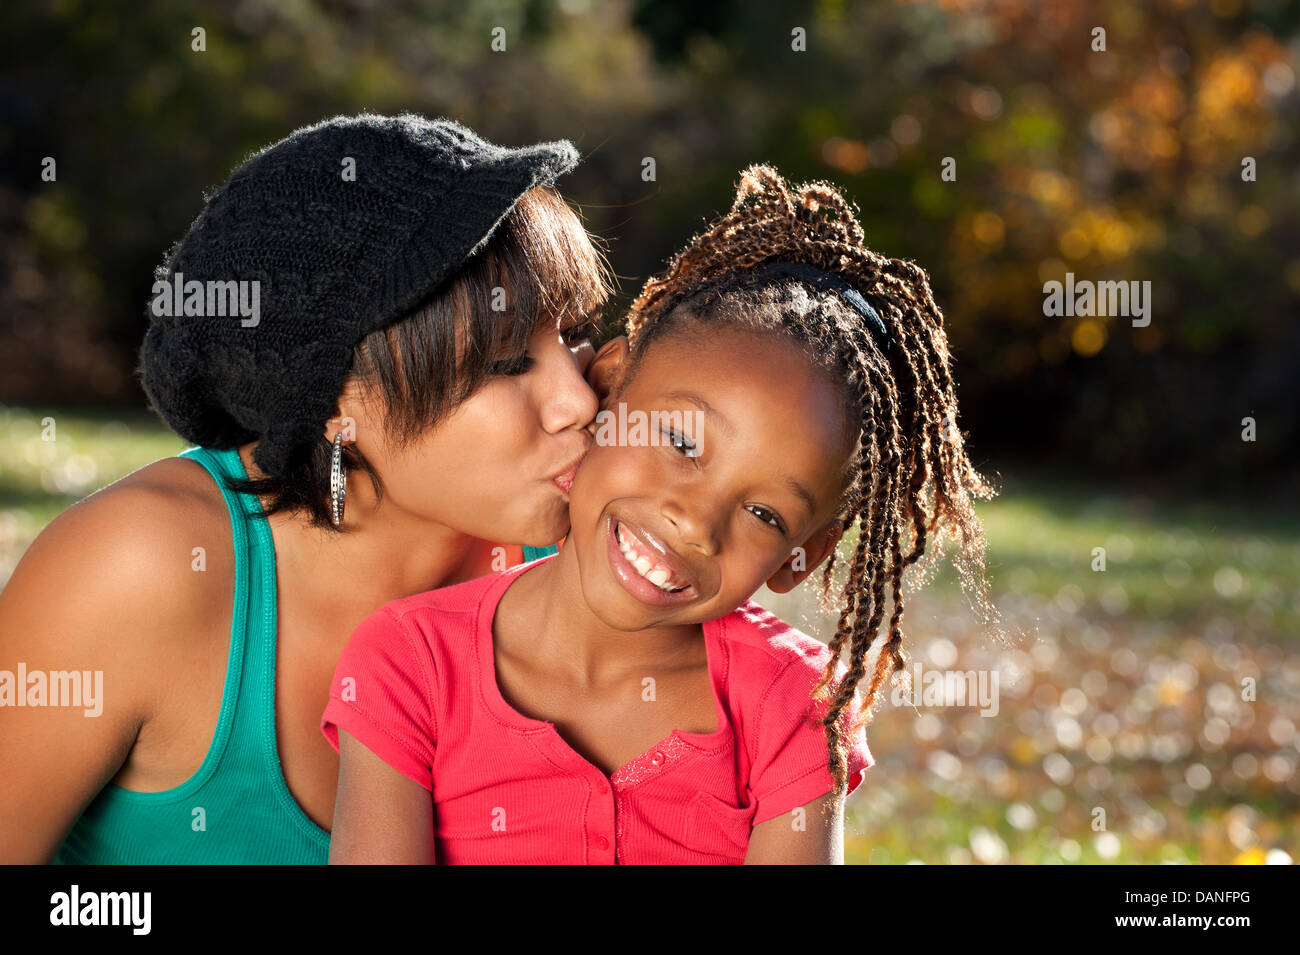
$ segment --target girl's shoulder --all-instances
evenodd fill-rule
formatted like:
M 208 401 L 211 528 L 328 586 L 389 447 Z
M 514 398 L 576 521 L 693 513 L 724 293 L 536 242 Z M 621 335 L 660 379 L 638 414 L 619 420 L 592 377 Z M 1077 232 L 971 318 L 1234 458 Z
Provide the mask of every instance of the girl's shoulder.
M 751 600 L 720 620 L 718 633 L 727 655 L 726 688 L 736 732 L 758 773 L 779 765 L 794 778 L 802 778 L 808 765 L 823 765 L 825 741 L 821 722 L 826 710 L 825 698 L 814 697 L 814 691 L 832 658 L 828 646 L 786 622 Z M 850 756 L 851 791 L 857 784 L 859 770 L 873 764 L 862 729 L 854 739 Z M 835 680 L 842 680 L 848 673 L 843 661 L 836 661 L 833 669 Z
M 389 601 L 373 612 L 354 632 L 352 641 L 404 644 L 409 652 L 415 652 L 434 661 L 449 657 L 456 658 L 472 652 L 472 638 L 480 628 L 491 626 L 491 615 L 503 592 L 526 565 L 515 565 L 505 570 Z
M 447 687 L 464 685 L 473 680 L 476 668 L 483 665 L 484 645 L 490 655 L 491 642 L 480 639 L 485 630 L 490 634 L 492 608 L 518 568 L 513 566 L 505 571 L 388 601 L 370 614 L 353 630 L 338 659 L 331 688 L 332 699 L 346 701 L 346 680 L 351 679 L 354 686 L 381 685 L 383 699 L 408 714 L 427 711 L 435 697 L 444 698 Z
M 797 663 L 821 669 L 829 656 L 829 650 L 825 644 L 783 620 L 751 599 L 717 622 L 719 638 L 727 643 L 729 650 L 747 661 L 753 666 L 775 672 Z
M 499 594 L 525 565 L 514 565 L 503 571 L 491 573 L 393 600 L 381 606 L 377 612 L 399 620 L 427 621 L 434 624 L 446 622 L 447 618 L 475 617 L 484 606 L 484 602 Z
M 727 691 L 738 711 L 755 714 L 772 709 L 805 706 L 812 689 L 824 671 L 830 658 L 829 647 L 751 600 L 714 623 L 716 637 L 725 649 Z M 842 677 L 847 670 L 841 661 L 836 664 L 836 675 Z

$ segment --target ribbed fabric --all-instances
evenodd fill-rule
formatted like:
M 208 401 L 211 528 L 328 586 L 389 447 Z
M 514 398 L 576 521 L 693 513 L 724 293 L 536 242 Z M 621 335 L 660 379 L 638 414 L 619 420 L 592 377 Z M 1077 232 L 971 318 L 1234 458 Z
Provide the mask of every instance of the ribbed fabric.
M 273 539 L 266 521 L 252 517 L 262 511 L 256 496 L 233 494 L 221 487 L 231 517 L 235 563 L 235 591 L 228 668 L 217 727 L 207 755 L 195 775 L 178 787 L 158 793 L 142 793 L 106 785 L 74 825 L 53 861 L 62 864 L 227 864 L 240 863 L 325 864 L 328 858 L 329 834 L 310 820 L 291 795 L 280 768 L 275 736 L 276 576 Z M 237 451 L 195 447 L 180 453 L 202 464 L 221 485 L 223 476 L 248 477 Z
M 713 733 L 673 732 L 608 776 L 569 746 L 551 722 L 525 717 L 504 700 L 496 681 L 491 619 L 509 583 L 537 564 L 523 564 L 504 572 L 388 603 L 360 625 L 340 657 L 321 727 L 336 750 L 341 727 L 390 765 L 432 793 L 435 821 L 435 857 L 441 864 L 736 864 L 743 863 L 753 826 L 811 802 L 831 791 L 825 739 L 819 720 L 825 705 L 811 701 L 811 691 L 830 654 L 825 645 L 790 627 L 751 600 L 724 618 L 702 624 L 717 723 Z M 848 747 L 849 791 L 854 791 L 873 759 L 861 728 Z

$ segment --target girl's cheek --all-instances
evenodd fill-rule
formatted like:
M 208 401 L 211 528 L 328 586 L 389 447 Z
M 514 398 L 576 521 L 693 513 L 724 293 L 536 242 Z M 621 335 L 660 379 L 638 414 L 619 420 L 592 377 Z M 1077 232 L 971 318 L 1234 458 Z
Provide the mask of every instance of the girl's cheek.
M 596 434 L 580 470 L 599 470 L 615 473 L 623 472 L 635 467 L 636 452 L 642 449 L 611 443 L 607 443 L 601 435 Z
M 609 452 L 607 466 L 611 482 L 617 486 L 622 494 L 636 496 L 652 496 L 663 487 L 669 477 L 662 465 L 663 448 L 652 447 L 625 446 L 603 449 Z
M 663 485 L 663 477 L 656 468 L 649 453 L 659 449 L 593 444 L 578 471 L 570 497 L 572 514 L 576 516 L 585 515 L 595 518 L 613 501 L 624 500 L 654 499 Z

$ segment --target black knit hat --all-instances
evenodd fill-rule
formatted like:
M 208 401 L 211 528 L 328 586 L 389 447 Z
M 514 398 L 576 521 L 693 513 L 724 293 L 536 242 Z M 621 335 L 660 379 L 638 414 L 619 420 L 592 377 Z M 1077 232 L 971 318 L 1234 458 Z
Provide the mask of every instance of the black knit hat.
M 201 446 L 228 449 L 257 439 L 254 458 L 261 471 L 283 477 L 295 452 L 318 440 L 332 415 L 356 345 L 366 334 L 412 312 L 484 245 L 521 195 L 533 187 L 549 185 L 579 162 L 577 150 L 566 140 L 513 149 L 492 145 L 455 121 L 407 115 L 337 117 L 300 130 L 251 156 L 206 200 L 204 209 L 158 269 L 138 371 L 153 407 L 179 436 Z

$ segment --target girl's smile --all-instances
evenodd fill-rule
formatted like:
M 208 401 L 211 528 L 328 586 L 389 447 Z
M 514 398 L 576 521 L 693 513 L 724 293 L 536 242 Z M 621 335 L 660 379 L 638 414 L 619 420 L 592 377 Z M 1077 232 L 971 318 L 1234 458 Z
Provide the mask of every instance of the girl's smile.
M 629 594 L 644 603 L 657 607 L 677 607 L 693 602 L 700 594 L 696 576 L 681 557 L 669 549 L 660 538 L 644 528 L 611 515 L 606 519 L 607 554 L 614 576 Z

